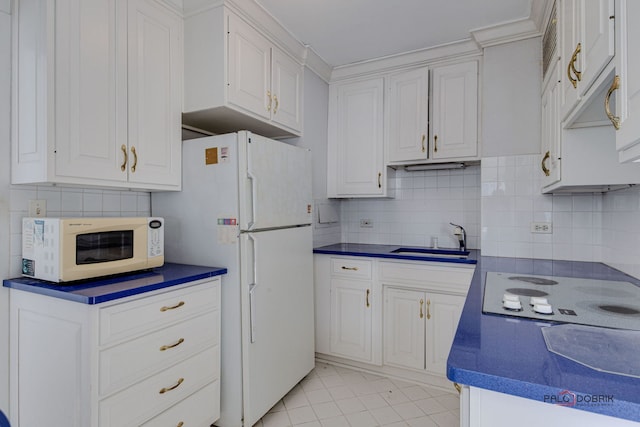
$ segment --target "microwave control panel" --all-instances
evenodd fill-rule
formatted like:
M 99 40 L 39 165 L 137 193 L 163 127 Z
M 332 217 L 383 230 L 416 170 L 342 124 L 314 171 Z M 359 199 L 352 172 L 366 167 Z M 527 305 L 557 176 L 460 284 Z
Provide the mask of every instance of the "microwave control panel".
M 148 232 L 147 236 L 148 242 L 148 257 L 151 258 L 160 256 L 164 256 L 164 220 L 161 218 L 148 218 Z

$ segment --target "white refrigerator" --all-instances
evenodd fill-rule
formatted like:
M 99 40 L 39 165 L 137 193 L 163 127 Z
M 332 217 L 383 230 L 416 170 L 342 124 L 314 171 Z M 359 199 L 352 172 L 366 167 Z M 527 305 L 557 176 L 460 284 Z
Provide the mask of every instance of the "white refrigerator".
M 165 259 L 170 262 L 226 267 L 229 273 L 222 278 L 221 371 L 221 416 L 216 425 L 223 427 L 251 426 L 314 368 L 313 268 L 311 220 L 312 216 L 311 177 L 311 154 L 308 150 L 243 131 L 235 133 L 190 140 L 183 142 L 183 191 L 172 193 L 153 193 L 151 199 L 152 215 L 165 218 Z

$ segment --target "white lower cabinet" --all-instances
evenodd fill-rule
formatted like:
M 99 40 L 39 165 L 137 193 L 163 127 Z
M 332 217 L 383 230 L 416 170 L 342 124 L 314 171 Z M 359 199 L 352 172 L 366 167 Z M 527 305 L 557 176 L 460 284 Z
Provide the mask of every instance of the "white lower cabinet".
M 197 281 L 150 295 L 140 295 L 96 305 L 89 305 L 12 289 L 10 293 L 11 303 L 11 332 L 10 339 L 11 389 L 17 391 L 11 395 L 11 411 L 13 422 L 22 427 L 51 425 L 115 427 L 164 425 L 209 426 L 220 417 L 220 278 Z
M 314 256 L 315 280 L 316 351 L 319 358 L 442 387 L 451 386 L 446 379 L 446 363 L 475 266 L 415 261 L 391 261 L 387 259 L 360 257 L 345 257 L 321 254 Z

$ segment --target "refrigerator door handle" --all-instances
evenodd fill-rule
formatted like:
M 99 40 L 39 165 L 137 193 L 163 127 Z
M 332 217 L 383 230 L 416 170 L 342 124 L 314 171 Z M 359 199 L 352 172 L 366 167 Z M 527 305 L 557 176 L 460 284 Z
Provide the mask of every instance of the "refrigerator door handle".
M 251 188 L 251 207 L 252 217 L 251 221 L 249 221 L 247 225 L 248 229 L 251 229 L 255 224 L 257 220 L 257 213 L 256 206 L 257 208 L 256 195 L 256 182 L 257 178 L 252 172 L 252 157 L 250 154 L 247 159 L 247 176 L 250 182 Z
M 256 309 L 256 301 L 255 292 L 256 284 L 254 283 L 249 286 L 249 294 L 250 316 L 250 343 L 256 343 L 256 338 L 255 321 L 256 315 L 255 311 Z

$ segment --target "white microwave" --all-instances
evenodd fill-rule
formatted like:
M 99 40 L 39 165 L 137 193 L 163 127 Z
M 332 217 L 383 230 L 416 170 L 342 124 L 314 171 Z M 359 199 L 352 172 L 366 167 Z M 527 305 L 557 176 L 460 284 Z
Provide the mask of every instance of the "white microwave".
M 130 272 L 158 267 L 164 265 L 164 218 L 133 217 L 95 218 L 23 218 L 22 231 L 22 275 L 53 282 L 67 282 Z

